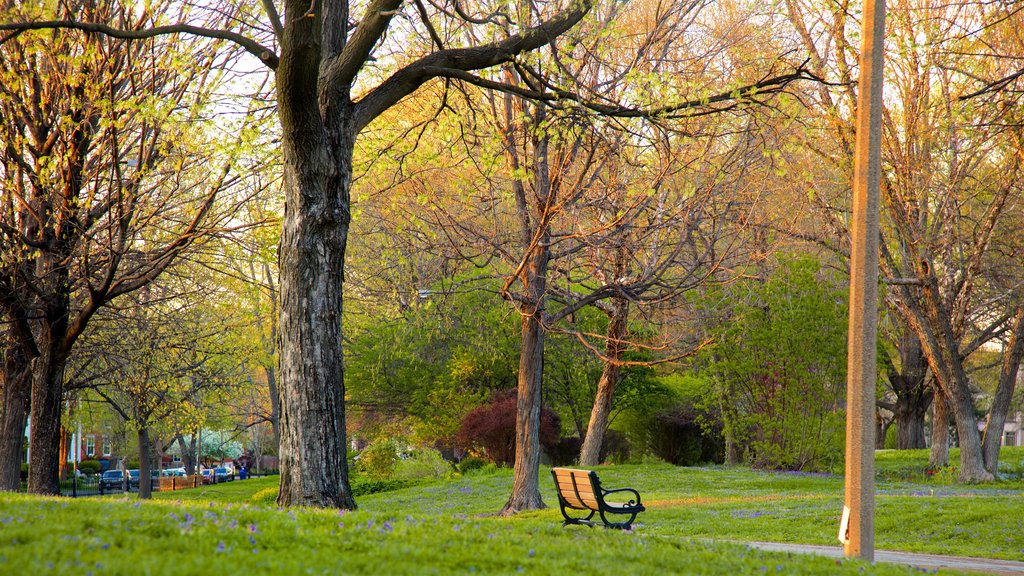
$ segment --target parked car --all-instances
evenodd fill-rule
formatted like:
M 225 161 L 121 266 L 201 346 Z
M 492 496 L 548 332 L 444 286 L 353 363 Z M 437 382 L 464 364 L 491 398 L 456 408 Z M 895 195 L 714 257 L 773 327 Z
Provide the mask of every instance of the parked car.
M 166 477 L 173 477 L 171 476 L 183 477 L 187 476 L 184 468 L 173 468 L 169 469 L 162 470 L 162 475 Z
M 100 490 L 123 489 L 124 487 L 124 473 L 120 470 L 108 470 L 101 475 L 99 486 L 100 484 Z
M 128 470 L 129 480 L 129 489 L 134 488 L 138 488 L 140 480 L 140 471 L 137 469 Z
M 233 471 L 225 467 L 219 467 L 214 469 L 215 483 L 220 483 L 224 482 L 233 481 L 234 479 Z
M 212 484 L 214 481 L 214 470 L 207 468 L 201 470 L 201 474 L 203 479 L 203 484 Z

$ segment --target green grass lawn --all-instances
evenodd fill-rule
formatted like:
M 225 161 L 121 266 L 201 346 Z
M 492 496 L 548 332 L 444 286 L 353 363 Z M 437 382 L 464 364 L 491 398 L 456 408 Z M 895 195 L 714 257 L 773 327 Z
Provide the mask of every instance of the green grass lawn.
M 843 479 L 835 476 L 761 472 L 738 468 L 681 468 L 660 464 L 600 467 L 605 486 L 638 488 L 648 509 L 631 532 L 561 526 L 553 486 L 546 469 L 542 470 L 542 494 L 551 508 L 504 519 L 492 516 L 506 500 L 513 480 L 508 470 L 480 473 L 357 498 L 361 509 L 352 513 L 303 509 L 281 510 L 272 504 L 277 478 L 257 479 L 158 495 L 152 502 L 136 502 L 133 497 L 58 499 L 0 494 L 0 573 L 189 574 L 220 567 L 239 573 L 352 573 L 356 574 L 509 573 L 757 574 L 778 572 L 790 574 L 908 574 L 910 568 L 765 552 L 721 541 L 768 541 L 834 545 L 842 503 Z M 916 482 L 882 480 L 878 484 L 876 540 L 877 548 L 1024 560 L 1024 482 L 1018 480 L 979 486 L 947 485 L 926 477 Z M 879 474 L 888 478 L 887 468 L 910 470 L 918 454 L 879 455 Z M 1006 450 L 1002 456 L 1024 460 L 1024 450 Z

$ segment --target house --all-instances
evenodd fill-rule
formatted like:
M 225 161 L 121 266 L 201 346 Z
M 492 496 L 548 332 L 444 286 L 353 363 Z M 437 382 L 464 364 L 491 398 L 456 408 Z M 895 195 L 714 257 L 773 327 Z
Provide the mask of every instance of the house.
M 1019 411 L 1008 416 L 1004 425 L 1003 434 L 1001 445 L 1006 446 L 1024 446 L 1024 412 Z
M 86 460 L 95 460 L 101 463 L 101 471 L 117 467 L 117 463 L 122 458 L 115 449 L 122 444 L 116 434 L 109 431 L 83 431 L 80 427 L 78 431 L 70 432 L 66 431 L 62 438 L 61 445 L 62 460 L 69 464 L 76 463 Z

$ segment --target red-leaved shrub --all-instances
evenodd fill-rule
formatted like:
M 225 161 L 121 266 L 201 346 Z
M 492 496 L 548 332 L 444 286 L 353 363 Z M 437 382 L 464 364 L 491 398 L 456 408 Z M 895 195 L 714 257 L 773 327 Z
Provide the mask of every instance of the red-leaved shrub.
M 497 464 L 513 465 L 515 457 L 515 425 L 517 406 L 517 396 L 515 390 L 495 394 L 488 403 L 472 410 L 463 417 L 456 439 L 458 447 L 471 452 L 480 452 Z M 561 423 L 559 417 L 550 409 L 542 406 L 540 421 L 540 443 L 549 454 L 554 446 L 558 443 Z

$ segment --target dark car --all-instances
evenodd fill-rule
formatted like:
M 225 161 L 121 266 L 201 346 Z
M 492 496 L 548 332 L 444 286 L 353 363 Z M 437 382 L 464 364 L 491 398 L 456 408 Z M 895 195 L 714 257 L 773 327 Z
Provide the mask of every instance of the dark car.
M 214 473 L 213 469 L 206 468 L 201 470 L 202 482 L 204 484 L 212 484 L 214 480 Z
M 137 469 L 133 469 L 128 471 L 129 479 L 129 488 L 138 488 L 140 481 L 140 471 Z
M 232 471 L 225 467 L 219 467 L 214 469 L 214 473 L 215 483 L 220 483 L 234 480 L 234 476 Z
M 102 474 L 99 484 L 101 490 L 120 489 L 124 489 L 124 474 L 122 470 L 108 470 Z

